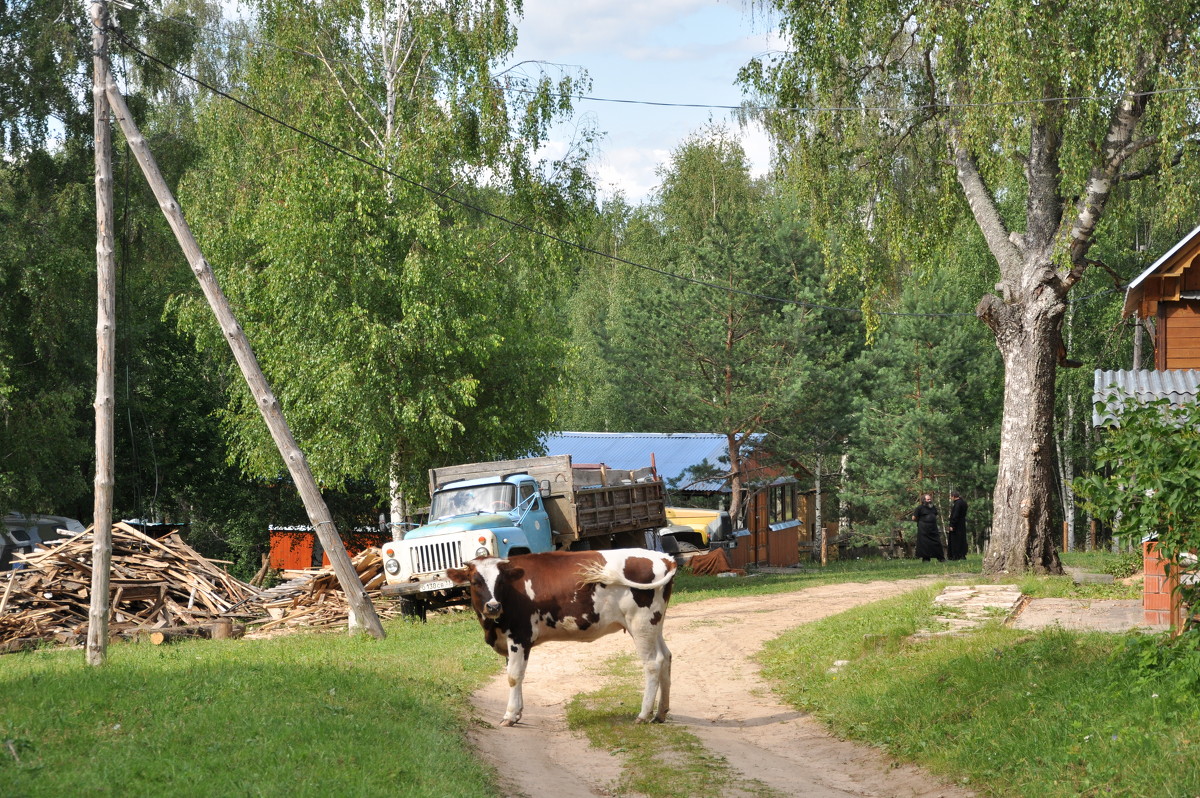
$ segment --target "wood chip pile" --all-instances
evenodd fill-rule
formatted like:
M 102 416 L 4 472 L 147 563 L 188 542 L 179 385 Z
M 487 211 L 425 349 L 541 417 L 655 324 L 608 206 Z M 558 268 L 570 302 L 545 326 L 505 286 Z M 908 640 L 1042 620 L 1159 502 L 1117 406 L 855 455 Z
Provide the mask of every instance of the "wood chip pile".
M 265 591 L 240 581 L 187 545 L 176 533 L 155 539 L 128 525 L 119 522 L 112 527 L 113 550 L 110 577 L 110 638 L 132 638 L 142 635 L 156 643 L 190 635 L 204 636 L 235 619 L 257 631 L 301 627 L 327 627 L 347 623 L 350 608 L 331 568 L 284 572 L 289 582 Z M 25 649 L 47 642 L 71 645 L 86 643 L 91 586 L 92 536 L 90 530 L 23 557 L 24 568 L 0 574 L 0 654 Z M 383 581 L 382 562 L 378 549 L 367 549 L 352 560 L 374 600 Z M 388 601 L 375 605 L 382 618 L 400 614 Z

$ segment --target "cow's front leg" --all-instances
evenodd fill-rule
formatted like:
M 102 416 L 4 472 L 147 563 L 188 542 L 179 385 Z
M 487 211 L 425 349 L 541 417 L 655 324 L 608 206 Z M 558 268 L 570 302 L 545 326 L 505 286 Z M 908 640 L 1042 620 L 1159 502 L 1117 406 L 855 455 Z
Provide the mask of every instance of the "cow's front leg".
M 510 727 L 519 722 L 523 711 L 523 702 L 522 685 L 528 659 L 529 648 L 510 640 L 507 658 L 507 677 L 510 690 L 508 703 L 505 714 L 501 723 L 502 727 Z

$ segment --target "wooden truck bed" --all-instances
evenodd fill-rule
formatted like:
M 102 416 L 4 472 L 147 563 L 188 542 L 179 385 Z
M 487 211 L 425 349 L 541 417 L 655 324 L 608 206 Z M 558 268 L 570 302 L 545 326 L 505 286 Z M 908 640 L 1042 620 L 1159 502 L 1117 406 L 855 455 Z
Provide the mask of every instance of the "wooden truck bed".
M 542 496 L 558 545 L 566 546 L 575 541 L 595 536 L 626 533 L 666 526 L 665 497 L 662 483 L 649 467 L 634 471 L 596 467 L 574 467 L 568 454 L 555 456 L 450 466 L 431 470 L 431 492 L 455 481 L 527 473 L 541 484 L 547 482 L 550 491 Z

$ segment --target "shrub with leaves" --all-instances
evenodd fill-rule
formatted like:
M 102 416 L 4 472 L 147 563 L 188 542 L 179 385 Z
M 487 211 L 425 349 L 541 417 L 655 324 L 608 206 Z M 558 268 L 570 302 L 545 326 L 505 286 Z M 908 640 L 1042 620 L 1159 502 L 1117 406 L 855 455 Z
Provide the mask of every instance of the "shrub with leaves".
M 1194 554 L 1200 547 L 1200 406 L 1193 403 L 1174 408 L 1165 400 L 1129 404 L 1117 414 L 1117 423 L 1106 430 L 1095 455 L 1096 473 L 1075 480 L 1075 489 L 1087 508 L 1098 518 L 1118 525 L 1121 532 L 1155 539 L 1170 574 L 1179 575 L 1181 599 L 1195 609 L 1198 589 L 1192 578 L 1199 571 Z M 1187 626 L 1197 628 L 1197 619 L 1190 618 Z

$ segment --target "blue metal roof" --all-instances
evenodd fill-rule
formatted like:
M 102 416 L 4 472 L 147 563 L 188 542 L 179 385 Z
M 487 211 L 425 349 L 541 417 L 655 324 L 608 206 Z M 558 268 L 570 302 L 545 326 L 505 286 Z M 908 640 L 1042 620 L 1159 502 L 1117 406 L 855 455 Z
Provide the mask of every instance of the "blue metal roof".
M 719 434 L 693 433 L 629 433 L 561 432 L 547 435 L 543 440 L 547 455 L 570 455 L 575 464 L 603 464 L 611 468 L 634 469 L 649 467 L 652 455 L 659 475 L 667 482 L 678 479 L 687 468 L 706 462 L 715 468 L 724 471 L 728 470 L 726 436 Z M 699 483 L 680 483 L 680 489 L 707 492 L 729 492 L 728 482 L 708 481 Z
M 1188 402 L 1195 402 L 1200 391 L 1200 370 L 1175 370 L 1162 371 L 1136 370 L 1110 371 L 1096 370 L 1094 376 L 1093 403 L 1103 403 L 1103 412 L 1093 411 L 1093 426 L 1102 426 L 1115 421 L 1115 414 L 1129 398 L 1142 403 L 1159 399 L 1169 399 L 1173 407 Z

